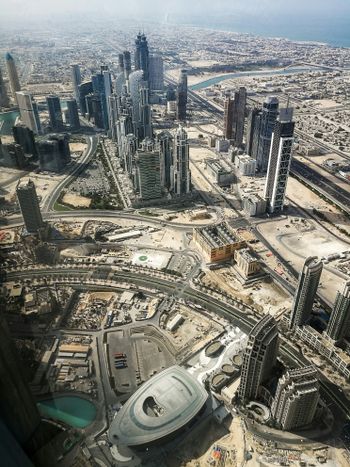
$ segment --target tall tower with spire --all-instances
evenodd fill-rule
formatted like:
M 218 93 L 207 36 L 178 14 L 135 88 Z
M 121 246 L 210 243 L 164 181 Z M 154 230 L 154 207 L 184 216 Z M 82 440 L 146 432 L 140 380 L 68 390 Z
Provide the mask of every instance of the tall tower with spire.
M 14 99 L 16 99 L 16 92 L 22 91 L 21 90 L 21 88 L 18 76 L 16 65 L 14 60 L 11 54 L 8 52 L 5 57 L 6 64 L 9 81 L 12 94 Z

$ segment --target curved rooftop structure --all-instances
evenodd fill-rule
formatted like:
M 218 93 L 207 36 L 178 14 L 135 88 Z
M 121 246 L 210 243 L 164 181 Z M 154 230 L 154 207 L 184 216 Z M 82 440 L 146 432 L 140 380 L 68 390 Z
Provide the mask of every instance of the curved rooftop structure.
M 112 442 L 118 442 L 130 446 L 139 446 L 151 443 L 168 436 L 183 427 L 193 419 L 203 407 L 208 397 L 207 393 L 197 380 L 184 369 L 178 366 L 172 366 L 153 377 L 139 388 L 128 400 L 115 417 L 109 430 L 109 437 Z

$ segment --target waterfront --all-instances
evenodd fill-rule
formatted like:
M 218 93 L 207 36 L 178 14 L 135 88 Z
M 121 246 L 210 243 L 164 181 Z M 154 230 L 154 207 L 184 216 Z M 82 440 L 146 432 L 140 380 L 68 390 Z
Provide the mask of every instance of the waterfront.
M 268 70 L 251 71 L 243 72 L 239 72 L 223 74 L 213 77 L 192 85 L 188 87 L 193 91 L 197 91 L 230 79 L 245 77 L 262 76 L 285 75 L 298 74 L 307 72 L 316 71 L 322 70 L 322 68 L 312 67 L 293 67 L 289 68 L 278 69 Z

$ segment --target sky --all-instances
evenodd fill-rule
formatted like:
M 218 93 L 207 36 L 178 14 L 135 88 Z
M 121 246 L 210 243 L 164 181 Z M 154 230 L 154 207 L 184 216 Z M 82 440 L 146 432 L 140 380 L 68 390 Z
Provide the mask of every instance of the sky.
M 222 15 L 243 13 L 258 17 L 271 15 L 278 16 L 283 14 L 304 15 L 309 17 L 318 16 L 330 17 L 344 15 L 350 12 L 350 0 L 344 0 L 223 0 L 112 0 L 0 0 L 0 16 L 2 20 L 19 16 L 24 20 L 55 14 L 76 14 L 80 13 L 111 14 L 119 16 L 143 16 L 147 18 L 154 16 L 158 18 L 167 16 L 165 14 L 187 16 L 187 15 L 204 16 L 211 14 Z

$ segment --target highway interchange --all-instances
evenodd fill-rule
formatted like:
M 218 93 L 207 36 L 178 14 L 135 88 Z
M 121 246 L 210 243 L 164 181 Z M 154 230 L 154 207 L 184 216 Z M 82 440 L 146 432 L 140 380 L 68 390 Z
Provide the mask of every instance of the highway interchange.
M 250 331 L 259 318 L 251 312 L 223 295 L 219 296 L 208 289 L 204 290 L 196 286 L 193 279 L 198 269 L 193 269 L 187 277 L 180 278 L 176 281 L 173 277 L 164 274 L 148 273 L 143 270 L 122 271 L 116 267 L 103 265 L 98 263 L 87 267 L 75 264 L 63 267 L 59 265 L 54 267 L 28 268 L 21 270 L 8 270 L 6 277 L 7 281 L 45 280 L 60 285 L 70 286 L 86 290 L 91 289 L 117 290 L 119 285 L 123 282 L 147 289 L 152 288 L 167 295 L 183 299 L 201 306 L 207 310 L 226 319 L 246 333 Z M 44 201 L 42 208 L 44 218 L 49 221 L 91 220 L 104 221 L 120 219 L 160 227 L 167 227 L 185 232 L 191 232 L 194 224 L 169 222 L 153 217 L 146 217 L 136 212 L 127 211 L 83 210 L 60 212 L 54 212 L 54 207 L 63 188 L 67 185 L 84 170 L 96 152 L 99 138 L 95 135 L 87 137 L 88 146 L 80 162 L 53 190 Z M 104 344 L 105 330 L 87 332 L 93 336 L 97 351 L 99 364 L 98 370 L 100 377 L 99 385 L 104 395 L 106 408 L 116 403 L 116 395 L 111 386 L 107 357 Z M 321 372 L 321 394 L 327 404 L 350 419 L 350 403 L 343 393 Z M 281 336 L 280 345 L 280 357 L 294 367 L 299 367 L 310 363 L 300 350 L 287 340 L 285 336 Z M 189 90 L 190 99 L 221 120 L 224 112 Z M 334 187 L 326 186 L 322 179 L 315 188 L 334 201 L 339 202 L 343 207 L 349 199 L 335 199 Z M 305 167 L 294 163 L 293 170 L 301 177 L 306 178 Z M 8 226 L 17 226 L 22 225 L 22 217 L 14 216 L 8 220 Z M 278 276 L 277 278 L 282 285 L 291 291 L 291 285 Z M 216 222 L 222 221 L 222 210 L 214 208 L 217 212 Z M 313 180 L 307 177 L 306 181 L 310 184 Z

